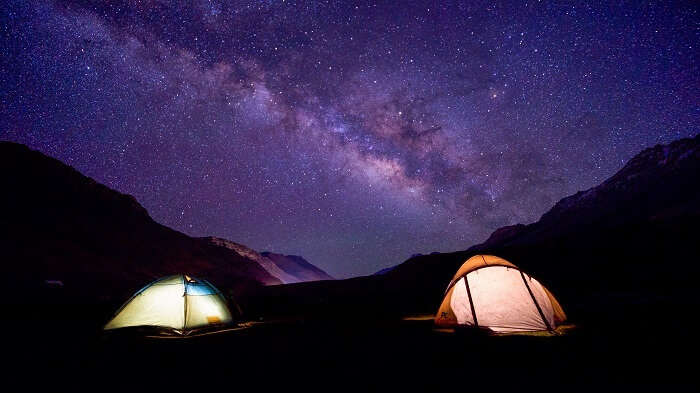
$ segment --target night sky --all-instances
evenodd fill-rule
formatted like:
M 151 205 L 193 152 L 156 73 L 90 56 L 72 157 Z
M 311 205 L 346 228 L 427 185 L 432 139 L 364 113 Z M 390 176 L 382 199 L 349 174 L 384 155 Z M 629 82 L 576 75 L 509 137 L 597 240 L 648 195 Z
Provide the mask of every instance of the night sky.
M 700 17 L 697 3 L 603 1 L 594 5 L 566 1 L 520 2 L 403 2 L 188 1 L 181 7 L 174 1 L 60 1 L 8 1 L 0 7 L 0 139 L 21 142 L 54 157 L 118 191 L 134 195 L 155 220 L 193 236 L 219 236 L 262 250 L 301 255 L 338 278 L 366 274 L 400 263 L 414 253 L 461 250 L 482 241 L 499 226 L 534 222 L 562 197 L 601 183 L 643 148 L 699 133 L 700 126 L 698 53 Z

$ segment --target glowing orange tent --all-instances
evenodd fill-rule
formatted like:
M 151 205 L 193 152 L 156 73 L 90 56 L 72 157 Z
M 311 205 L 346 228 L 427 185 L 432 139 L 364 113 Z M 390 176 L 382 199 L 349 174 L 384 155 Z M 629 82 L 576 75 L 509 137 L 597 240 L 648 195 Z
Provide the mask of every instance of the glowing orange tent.
M 543 285 L 511 263 L 501 258 L 490 255 L 475 255 L 466 261 L 457 272 L 448 286 L 445 296 L 435 318 L 435 325 L 442 327 L 469 326 L 486 328 L 496 332 L 551 331 L 566 320 L 566 315 L 557 300 Z

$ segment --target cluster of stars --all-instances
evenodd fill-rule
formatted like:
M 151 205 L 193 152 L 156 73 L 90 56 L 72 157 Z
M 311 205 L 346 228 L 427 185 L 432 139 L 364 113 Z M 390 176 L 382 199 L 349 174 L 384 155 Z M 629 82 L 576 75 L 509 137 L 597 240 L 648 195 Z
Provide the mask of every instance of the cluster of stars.
M 192 1 L 183 6 L 122 1 L 92 2 L 15 1 L 4 9 L 0 26 L 0 139 L 24 143 L 59 159 L 115 189 L 134 195 L 157 221 L 195 236 L 216 235 L 262 250 L 300 254 L 337 277 L 367 274 L 398 263 L 413 253 L 465 249 L 503 225 L 532 222 L 560 198 L 606 179 L 642 148 L 698 133 L 696 41 L 697 10 L 690 5 L 652 4 L 593 4 L 466 2 L 259 2 Z

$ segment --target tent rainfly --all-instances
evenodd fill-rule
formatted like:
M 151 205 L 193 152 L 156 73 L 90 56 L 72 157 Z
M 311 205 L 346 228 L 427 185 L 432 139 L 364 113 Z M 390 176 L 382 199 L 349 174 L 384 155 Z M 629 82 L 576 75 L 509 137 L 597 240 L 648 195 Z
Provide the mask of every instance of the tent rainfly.
M 161 278 L 151 283 L 136 293 L 118 310 L 113 318 L 105 325 L 104 329 L 109 330 L 135 326 L 156 328 L 182 335 L 186 335 L 197 329 L 226 324 L 232 322 L 232 317 L 222 293 L 206 280 L 201 280 L 181 274 Z
M 551 331 L 566 320 L 566 315 L 557 300 L 543 285 L 511 263 L 501 258 L 490 255 L 475 255 L 467 260 L 457 272 L 447 288 L 445 296 L 435 318 L 435 324 L 440 327 L 449 327 L 468 326 L 484 328 L 500 333 L 535 331 Z

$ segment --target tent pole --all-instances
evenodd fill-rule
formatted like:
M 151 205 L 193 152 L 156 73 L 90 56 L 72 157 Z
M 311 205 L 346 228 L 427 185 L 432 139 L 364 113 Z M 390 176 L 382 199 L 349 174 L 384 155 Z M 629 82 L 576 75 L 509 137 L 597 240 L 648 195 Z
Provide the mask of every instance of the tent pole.
M 524 272 L 520 271 L 521 276 L 526 287 L 541 317 L 547 328 L 547 330 L 551 332 L 553 330 L 545 316 L 532 291 L 525 277 Z
M 183 286 L 184 290 L 183 297 L 184 308 L 183 309 L 183 333 L 186 332 L 187 324 L 187 310 L 188 306 L 187 301 L 187 280 L 185 276 L 183 274 Z
M 477 317 L 475 312 L 475 308 L 473 302 L 471 293 L 467 277 L 465 274 L 464 279 L 466 288 L 473 318 L 475 327 L 479 327 Z

